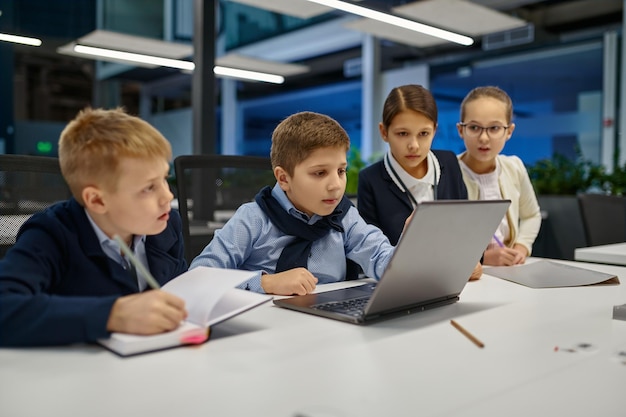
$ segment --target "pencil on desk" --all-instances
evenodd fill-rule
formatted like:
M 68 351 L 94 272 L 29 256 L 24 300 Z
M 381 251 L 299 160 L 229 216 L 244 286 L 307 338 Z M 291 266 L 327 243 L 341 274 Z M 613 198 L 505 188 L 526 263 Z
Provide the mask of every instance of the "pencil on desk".
M 477 346 L 480 348 L 484 348 L 484 344 L 473 335 L 455 321 L 451 319 L 450 323 L 458 330 L 470 340 Z

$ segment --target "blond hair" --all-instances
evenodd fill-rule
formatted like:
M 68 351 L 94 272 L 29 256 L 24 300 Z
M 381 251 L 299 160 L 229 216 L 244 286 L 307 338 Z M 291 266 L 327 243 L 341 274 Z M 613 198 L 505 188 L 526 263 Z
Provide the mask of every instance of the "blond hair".
M 77 201 L 82 205 L 82 190 L 89 185 L 97 185 L 115 191 L 119 177 L 118 166 L 121 158 L 158 159 L 170 160 L 172 156 L 171 145 L 158 130 L 142 119 L 128 114 L 120 107 L 112 110 L 85 108 L 62 130 L 59 141 L 59 161 L 63 175 Z
M 337 121 L 326 115 L 306 111 L 291 115 L 277 125 L 272 135 L 272 142 L 270 156 L 273 169 L 279 165 L 292 177 L 296 166 L 306 159 L 311 153 L 320 148 L 333 147 L 343 148 L 347 153 L 350 145 L 349 136 Z

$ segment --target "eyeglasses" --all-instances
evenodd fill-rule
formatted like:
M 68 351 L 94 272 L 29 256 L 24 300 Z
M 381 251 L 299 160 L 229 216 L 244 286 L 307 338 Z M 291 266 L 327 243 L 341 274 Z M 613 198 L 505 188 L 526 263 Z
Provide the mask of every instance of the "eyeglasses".
M 478 138 L 482 135 L 483 131 L 487 131 L 487 136 L 491 139 L 500 139 L 504 137 L 506 130 L 511 126 L 501 126 L 497 125 L 485 127 L 480 126 L 476 124 L 471 124 L 459 123 L 460 126 L 462 126 L 465 136 L 474 139 Z

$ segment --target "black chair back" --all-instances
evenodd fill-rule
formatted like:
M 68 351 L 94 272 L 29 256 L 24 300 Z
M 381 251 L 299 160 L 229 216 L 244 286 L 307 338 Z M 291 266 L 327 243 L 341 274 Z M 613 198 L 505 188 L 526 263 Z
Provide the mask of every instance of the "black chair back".
M 27 155 L 15 155 L 1 154 L 0 159 L 0 259 L 15 242 L 15 238 L 20 227 L 31 215 L 46 208 L 55 202 L 68 199 L 71 195 L 69 188 L 61 174 L 58 158 Z
M 600 194 L 579 194 L 578 198 L 588 247 L 607 244 L 618 243 L 626 241 L 626 198 L 621 196 L 606 195 Z
M 240 205 L 252 201 L 260 189 L 267 185 L 274 186 L 275 180 L 269 158 L 250 156 L 222 155 L 206 154 L 208 155 L 185 155 L 176 157 L 174 163 L 178 206 L 182 219 L 186 258 L 189 264 L 212 239 L 214 231 L 222 226 L 232 215 Z

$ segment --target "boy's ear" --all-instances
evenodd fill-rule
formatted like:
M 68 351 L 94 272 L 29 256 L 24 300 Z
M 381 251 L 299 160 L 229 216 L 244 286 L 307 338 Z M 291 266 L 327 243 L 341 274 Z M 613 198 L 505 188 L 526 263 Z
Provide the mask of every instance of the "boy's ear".
M 102 214 L 106 212 L 106 206 L 102 194 L 102 190 L 94 186 L 86 186 L 82 191 L 81 195 L 86 208 L 95 213 Z
M 283 191 L 289 191 L 289 180 L 290 178 L 286 171 L 281 167 L 277 165 L 274 169 L 274 174 L 277 181 L 279 185 Z

